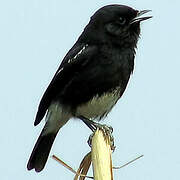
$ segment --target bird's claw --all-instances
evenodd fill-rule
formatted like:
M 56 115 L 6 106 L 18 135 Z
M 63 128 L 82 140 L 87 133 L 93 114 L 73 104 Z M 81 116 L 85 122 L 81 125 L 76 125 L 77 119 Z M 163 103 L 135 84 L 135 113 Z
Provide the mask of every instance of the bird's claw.
M 114 153 L 115 148 L 114 143 L 114 138 L 112 134 L 113 133 L 113 129 L 112 127 L 105 124 L 102 125 L 102 124 L 97 123 L 93 122 L 94 126 L 95 124 L 96 130 L 98 129 L 102 130 L 102 131 L 104 135 L 109 137 L 110 147 L 111 145 L 111 149 Z M 89 146 L 91 147 L 92 143 L 92 139 L 94 135 L 95 131 L 89 136 L 88 142 L 87 140 Z

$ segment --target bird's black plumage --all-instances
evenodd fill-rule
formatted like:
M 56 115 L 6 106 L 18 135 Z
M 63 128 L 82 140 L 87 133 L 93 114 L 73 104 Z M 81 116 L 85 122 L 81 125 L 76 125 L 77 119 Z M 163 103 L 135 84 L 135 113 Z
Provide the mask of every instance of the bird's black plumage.
M 103 117 L 105 117 L 125 91 L 127 84 L 134 67 L 135 48 L 140 34 L 140 22 L 151 17 L 138 18 L 139 15 L 148 11 L 137 11 L 127 6 L 119 5 L 109 5 L 100 9 L 92 16 L 90 21 L 75 44 L 66 55 L 52 80 L 42 98 L 39 106 L 34 125 L 38 125 L 47 112 L 46 119 L 46 124 L 34 148 L 28 163 L 28 168 L 29 170 L 34 168 L 38 172 L 43 169 L 53 142 L 58 131 L 71 117 L 85 117 L 94 120 L 94 119 L 99 120 Z

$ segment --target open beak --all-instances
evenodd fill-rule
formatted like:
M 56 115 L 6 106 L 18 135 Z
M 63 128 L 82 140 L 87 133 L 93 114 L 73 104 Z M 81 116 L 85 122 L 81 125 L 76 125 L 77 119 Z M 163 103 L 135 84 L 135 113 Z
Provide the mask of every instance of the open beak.
M 146 13 L 150 12 L 152 10 L 141 10 L 143 11 L 138 11 L 137 16 L 133 19 L 131 19 L 133 20 L 129 23 L 132 24 L 146 20 L 152 18 L 152 16 L 140 17 L 141 16 L 145 14 Z

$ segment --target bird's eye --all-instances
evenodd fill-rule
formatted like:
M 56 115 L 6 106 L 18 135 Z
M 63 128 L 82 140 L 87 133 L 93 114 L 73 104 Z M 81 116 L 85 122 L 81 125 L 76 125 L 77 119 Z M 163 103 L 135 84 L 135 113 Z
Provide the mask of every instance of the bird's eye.
M 118 24 L 123 25 L 126 23 L 126 19 L 123 17 L 119 17 L 118 22 Z

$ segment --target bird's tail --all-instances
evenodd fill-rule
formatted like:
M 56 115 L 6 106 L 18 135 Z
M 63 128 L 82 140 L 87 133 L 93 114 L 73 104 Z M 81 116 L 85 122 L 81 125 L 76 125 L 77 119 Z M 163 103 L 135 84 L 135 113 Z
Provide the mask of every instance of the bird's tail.
M 31 154 L 30 158 L 28 162 L 27 167 L 28 170 L 35 169 L 36 172 L 40 172 L 44 167 L 47 161 L 52 145 L 59 130 L 69 119 L 70 118 L 67 112 L 62 110 L 62 109 L 59 103 L 54 103 L 49 107 L 48 112 L 46 118 L 46 123 L 37 141 Z
M 55 139 L 57 133 L 53 133 L 45 135 L 42 135 L 42 132 L 38 139 L 31 154 L 30 158 L 28 162 L 27 169 L 30 170 L 34 168 L 36 172 L 40 172 L 44 167 L 45 165 L 50 151 L 53 143 Z

